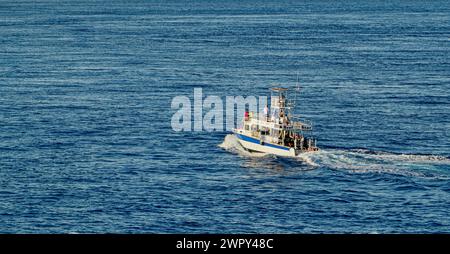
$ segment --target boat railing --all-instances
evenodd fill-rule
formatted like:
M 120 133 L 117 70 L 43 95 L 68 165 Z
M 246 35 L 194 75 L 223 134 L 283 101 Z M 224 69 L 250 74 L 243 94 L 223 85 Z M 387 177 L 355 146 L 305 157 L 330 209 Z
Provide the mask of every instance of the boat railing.
M 293 128 L 305 131 L 311 131 L 313 128 L 312 121 L 302 118 L 298 116 L 291 116 L 291 119 Z
M 289 116 L 290 120 L 290 124 L 284 124 L 280 122 L 277 121 L 273 122 L 271 116 L 258 112 L 259 113 L 251 112 L 250 112 L 248 117 L 245 118 L 245 121 L 250 121 L 254 119 L 260 123 L 258 124 L 262 124 L 267 123 L 267 124 L 274 123 L 273 127 L 279 129 L 289 129 L 291 128 L 304 131 L 311 131 L 313 128 L 312 122 L 310 120 L 303 118 L 298 115 L 291 115 Z

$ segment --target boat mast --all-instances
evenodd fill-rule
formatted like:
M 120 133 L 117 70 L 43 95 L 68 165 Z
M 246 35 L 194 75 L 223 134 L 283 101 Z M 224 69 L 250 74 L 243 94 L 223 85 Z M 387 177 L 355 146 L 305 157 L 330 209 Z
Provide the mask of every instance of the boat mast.
M 297 100 L 297 93 L 299 90 L 299 73 L 297 72 L 296 88 L 295 90 L 294 105 L 295 106 L 296 106 Z

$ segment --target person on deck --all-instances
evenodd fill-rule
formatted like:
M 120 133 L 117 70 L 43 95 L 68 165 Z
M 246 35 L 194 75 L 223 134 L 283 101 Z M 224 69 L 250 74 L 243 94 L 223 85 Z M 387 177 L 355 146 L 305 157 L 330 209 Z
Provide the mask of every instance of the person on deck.
M 265 121 L 268 121 L 269 111 L 268 106 L 267 108 L 267 104 L 264 108 L 264 115 Z

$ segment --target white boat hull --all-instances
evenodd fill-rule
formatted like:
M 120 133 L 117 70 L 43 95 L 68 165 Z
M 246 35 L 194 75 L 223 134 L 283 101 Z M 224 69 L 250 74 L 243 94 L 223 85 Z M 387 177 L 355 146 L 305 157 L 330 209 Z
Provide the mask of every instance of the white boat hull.
M 294 148 L 291 148 L 283 146 L 267 143 L 261 143 L 258 139 L 241 134 L 235 134 L 238 140 L 238 141 L 242 146 L 242 147 L 251 152 L 263 153 L 272 154 L 280 156 L 293 157 L 297 155 L 299 151 L 296 152 Z

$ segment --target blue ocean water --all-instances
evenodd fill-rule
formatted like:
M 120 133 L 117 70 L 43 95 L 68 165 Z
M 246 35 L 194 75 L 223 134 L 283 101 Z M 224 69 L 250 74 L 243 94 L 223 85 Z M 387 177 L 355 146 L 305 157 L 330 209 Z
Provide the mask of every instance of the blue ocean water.
M 450 3 L 446 1 L 205 1 L 56 1 L 1 1 L 0 6 L 0 233 L 381 233 L 450 232 Z M 320 152 L 295 159 L 250 156 L 241 150 L 228 132 L 174 132 L 170 125 L 172 115 L 171 100 L 178 95 L 192 96 L 194 87 L 201 87 L 205 95 L 267 95 L 271 83 L 294 86 L 298 74 L 302 89 L 299 112 L 314 122 Z

